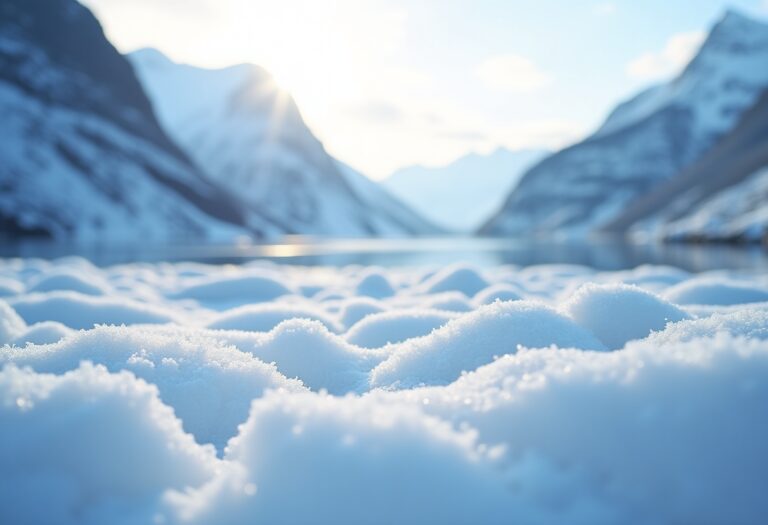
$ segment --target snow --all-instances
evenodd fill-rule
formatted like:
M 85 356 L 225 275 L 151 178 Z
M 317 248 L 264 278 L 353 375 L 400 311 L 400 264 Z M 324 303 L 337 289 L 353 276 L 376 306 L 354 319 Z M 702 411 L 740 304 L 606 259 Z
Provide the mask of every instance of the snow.
M 175 318 L 173 312 L 164 308 L 123 297 L 96 297 L 75 292 L 54 291 L 49 293 L 38 293 L 20 296 L 9 301 L 11 305 L 27 323 L 36 323 L 49 320 L 59 322 L 71 328 L 80 329 L 88 329 L 97 324 L 124 324 L 169 323 Z
M 26 322 L 19 316 L 17 312 L 4 301 L 0 300 L 0 344 L 6 344 L 22 334 L 26 329 Z
M 747 303 L 768 301 L 768 287 L 756 286 L 752 283 L 713 277 L 701 277 L 688 280 L 666 290 L 664 294 L 670 301 L 681 304 L 730 305 Z
M 651 293 L 634 286 L 623 284 L 600 285 L 591 283 L 581 286 L 566 305 L 565 309 L 569 316 L 582 326 L 588 328 L 610 349 L 621 349 L 629 340 L 646 338 L 651 332 L 663 330 L 667 324 L 690 318 L 687 314 L 673 304 L 660 299 Z
M 376 348 L 384 346 L 390 343 L 397 343 L 417 337 L 427 335 L 457 316 L 452 313 L 440 310 L 421 310 L 402 309 L 394 311 L 390 311 L 372 314 L 353 326 L 346 334 L 346 339 L 353 344 L 366 348 Z
M 489 304 L 496 301 L 511 301 L 521 299 L 520 290 L 516 287 L 510 284 L 502 283 L 498 283 L 487 287 L 476 294 L 473 299 L 473 302 L 479 305 Z
M 269 265 L 132 264 L 98 269 L 82 260 L 0 259 L 0 276 L 10 283 L 0 304 L 0 396 L 0 522 L 5 523 L 456 523 L 761 523 L 766 513 L 768 423 L 761 415 L 768 403 L 768 305 L 765 275 L 731 271 L 691 274 L 674 268 L 649 266 L 609 273 L 579 266 L 403 268 L 303 267 Z
M 160 398 L 183 420 L 185 430 L 191 433 L 202 443 L 212 443 L 221 449 L 229 438 L 236 434 L 237 425 L 247 416 L 250 399 L 258 397 L 267 389 L 286 389 L 294 391 L 304 389 L 300 382 L 287 379 L 272 366 L 213 337 L 179 329 L 153 330 L 150 326 L 140 330 L 103 326 L 88 331 L 78 332 L 52 345 L 32 345 L 19 349 L 0 349 L 0 363 L 11 362 L 21 366 L 32 366 L 36 371 L 60 374 L 77 368 L 81 362 L 88 361 L 105 367 L 112 372 L 127 371 L 157 386 Z
M 237 301 L 258 302 L 269 301 L 281 296 L 291 294 L 290 289 L 269 275 L 240 275 L 235 277 L 210 279 L 203 277 L 183 287 L 175 294 L 176 298 L 185 298 L 194 299 L 198 301 L 215 302 Z
M 372 270 L 368 270 L 360 279 L 356 286 L 356 290 L 357 295 L 370 297 L 380 299 L 394 295 L 395 291 L 388 279 L 380 271 Z
M 10 366 L 0 372 L 0 437 L 0 514 L 4 523 L 30 524 L 37 523 L 81 524 L 151 522 L 164 493 L 170 488 L 182 489 L 199 485 L 214 475 L 217 466 L 213 448 L 197 445 L 190 435 L 183 433 L 180 422 L 169 407 L 160 402 L 156 387 L 137 379 L 129 373 L 109 374 L 105 368 L 84 364 L 75 370 L 61 375 L 40 374 Z
M 493 361 L 495 357 L 515 352 L 519 346 L 540 347 L 554 345 L 592 350 L 605 350 L 604 346 L 589 332 L 547 306 L 531 302 L 514 301 L 504 303 L 498 302 L 479 308 L 475 311 L 448 323 L 425 338 L 415 339 L 401 345 L 389 358 L 374 369 L 371 374 L 371 385 L 377 387 L 408 388 L 422 384 L 447 384 L 457 379 L 461 374 Z
M 488 282 L 481 276 L 479 271 L 473 268 L 460 265 L 453 265 L 441 270 L 427 279 L 422 286 L 426 292 L 432 294 L 442 292 L 454 291 L 461 292 L 468 296 L 472 296 L 484 289 L 488 286 Z
M 72 291 L 89 295 L 105 295 L 108 291 L 108 285 L 93 278 L 89 281 L 77 273 L 69 271 L 56 271 L 41 276 L 30 283 L 27 290 L 29 292 L 45 292 L 57 290 Z
M 306 319 L 318 321 L 331 331 L 340 331 L 339 323 L 322 310 L 310 307 L 290 304 L 283 305 L 265 304 L 257 304 L 255 305 L 247 305 L 227 310 L 216 317 L 207 326 L 212 329 L 237 330 L 263 332 L 268 332 L 285 320 L 294 319 Z

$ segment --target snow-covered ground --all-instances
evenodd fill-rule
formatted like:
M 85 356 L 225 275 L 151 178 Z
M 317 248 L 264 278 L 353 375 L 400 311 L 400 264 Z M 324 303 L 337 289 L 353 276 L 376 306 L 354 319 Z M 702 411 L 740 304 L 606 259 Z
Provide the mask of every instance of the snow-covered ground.
M 97 268 L 82 258 L 0 260 L 0 413 L 0 523 L 334 523 L 590 523 L 762 523 L 768 511 L 768 276 L 735 271 L 694 274 L 666 266 L 644 266 L 621 272 L 600 272 L 580 266 L 394 268 L 278 266 L 263 262 L 235 266 L 192 263 L 136 264 Z

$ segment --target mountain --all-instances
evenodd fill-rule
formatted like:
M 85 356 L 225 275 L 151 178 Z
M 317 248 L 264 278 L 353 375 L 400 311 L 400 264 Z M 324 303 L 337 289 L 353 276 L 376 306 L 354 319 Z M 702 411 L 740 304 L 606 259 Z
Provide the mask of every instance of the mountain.
M 630 206 L 615 220 L 604 229 L 611 232 L 631 231 L 634 235 L 677 240 L 757 241 L 765 239 L 768 232 L 768 89 L 753 107 L 745 113 L 737 126 L 696 162 Z
M 218 69 L 205 69 L 173 62 L 157 50 L 143 49 L 128 55 L 152 100 L 162 125 L 205 172 L 211 182 L 236 194 L 245 206 L 267 216 L 287 234 L 357 236 L 397 236 L 436 233 L 438 229 L 413 213 L 401 213 L 405 208 L 376 184 L 360 183 L 358 175 L 352 175 L 328 154 L 306 125 L 293 99 L 276 85 L 271 76 L 262 68 L 247 64 Z
M 129 63 L 110 45 L 93 14 L 74 0 L 0 0 L 0 193 L 0 234 L 14 238 L 30 235 L 81 240 L 152 240 L 190 238 L 231 239 L 248 231 L 257 233 L 261 226 L 254 214 L 248 214 L 230 195 L 209 183 L 159 126 L 149 102 Z
M 400 169 L 384 180 L 383 185 L 394 194 L 433 222 L 450 230 L 465 232 L 473 231 L 496 210 L 501 206 L 506 195 L 510 192 L 526 169 L 544 157 L 547 152 L 542 150 L 525 150 L 511 151 L 501 147 L 486 155 L 471 153 L 445 166 L 436 167 L 413 166 Z
M 729 10 L 713 28 L 697 54 L 678 77 L 669 83 L 651 88 L 617 107 L 592 136 L 545 159 L 527 172 L 501 208 L 480 230 L 484 234 L 503 235 L 554 233 L 570 236 L 583 236 L 607 225 L 636 200 L 696 161 L 737 124 L 744 112 L 755 104 L 760 94 L 768 85 L 768 25 Z

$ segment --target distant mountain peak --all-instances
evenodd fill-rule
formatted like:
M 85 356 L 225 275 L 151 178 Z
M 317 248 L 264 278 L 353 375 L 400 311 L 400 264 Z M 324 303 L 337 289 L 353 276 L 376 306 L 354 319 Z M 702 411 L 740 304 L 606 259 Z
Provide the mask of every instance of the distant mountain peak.
M 674 80 L 645 90 L 616 107 L 597 131 L 586 139 L 549 157 L 526 173 L 500 213 L 485 225 L 483 233 L 508 234 L 556 232 L 582 236 L 609 222 L 629 203 L 694 162 L 735 126 L 742 114 L 750 108 L 768 85 L 768 25 L 731 9 L 716 23 L 695 56 Z
M 369 183 L 338 164 L 309 129 L 291 95 L 279 87 L 265 69 L 251 64 L 242 64 L 216 69 L 202 68 L 169 60 L 156 50 L 142 50 L 128 55 L 150 96 L 165 128 L 205 172 L 211 182 L 237 195 L 244 206 L 267 216 L 282 233 L 348 236 L 406 235 L 435 233 L 439 230 L 408 210 L 374 183 Z
M 724 13 L 715 26 L 715 27 L 736 28 L 740 29 L 754 27 L 752 28 L 761 27 L 764 29 L 768 28 L 768 23 L 750 16 L 739 10 L 731 7 L 724 11 Z
M 131 52 L 130 54 L 135 60 L 139 60 L 147 64 L 151 64 L 164 65 L 173 63 L 173 61 L 166 55 L 158 49 L 151 47 L 143 47 Z

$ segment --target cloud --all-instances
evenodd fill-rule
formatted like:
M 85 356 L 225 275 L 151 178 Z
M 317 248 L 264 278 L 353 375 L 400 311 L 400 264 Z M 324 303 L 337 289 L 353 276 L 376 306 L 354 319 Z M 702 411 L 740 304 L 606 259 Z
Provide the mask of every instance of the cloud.
M 476 73 L 485 86 L 492 90 L 515 93 L 528 93 L 544 87 L 551 83 L 550 75 L 542 71 L 531 61 L 521 56 L 513 54 L 507 54 L 489 57 L 478 66 Z
M 647 52 L 632 60 L 626 67 L 627 74 L 631 77 L 645 79 L 656 79 L 666 77 L 674 74 L 687 64 L 696 52 L 707 34 L 702 31 L 693 31 L 674 35 L 668 40 L 663 49 L 657 52 Z

